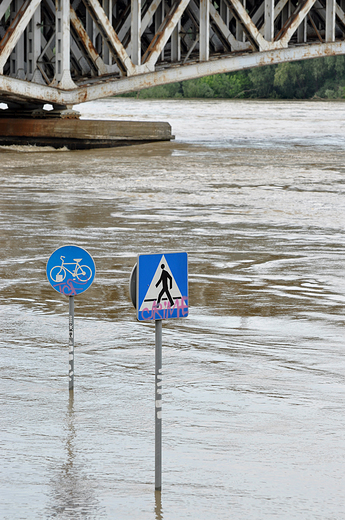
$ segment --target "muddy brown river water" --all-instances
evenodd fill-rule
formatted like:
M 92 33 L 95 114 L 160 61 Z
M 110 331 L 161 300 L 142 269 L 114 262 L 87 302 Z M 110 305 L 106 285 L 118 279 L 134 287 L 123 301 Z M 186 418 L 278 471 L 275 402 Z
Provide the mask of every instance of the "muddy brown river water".
M 158 101 L 113 98 L 77 107 L 85 118 L 170 121 L 176 141 L 113 149 L 82 152 L 24 147 L 0 147 L 0 354 L 0 407 L 1 413 L 0 518 L 4 520 L 30 519 L 145 520 L 341 520 L 345 518 L 345 357 L 344 353 L 345 167 L 345 104 L 340 102 Z M 154 326 L 137 322 L 128 294 L 129 277 L 138 253 L 187 251 L 189 256 L 189 318 L 163 323 L 163 494 L 154 492 Z M 71 243 L 86 248 L 96 261 L 97 274 L 91 289 L 75 298 L 75 395 L 68 393 L 68 299 L 53 291 L 45 276 L 46 261 L 57 247 Z

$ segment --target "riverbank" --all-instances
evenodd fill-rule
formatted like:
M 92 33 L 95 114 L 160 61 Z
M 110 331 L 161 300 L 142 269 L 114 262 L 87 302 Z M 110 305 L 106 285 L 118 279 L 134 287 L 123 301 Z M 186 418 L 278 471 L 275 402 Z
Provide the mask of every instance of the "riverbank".
M 153 87 L 125 95 L 125 97 L 134 97 L 142 99 L 193 99 L 197 98 L 222 99 L 322 99 L 340 100 L 345 98 L 345 56 L 335 56 L 296 62 L 284 63 L 229 73 L 210 76 L 188 81 Z

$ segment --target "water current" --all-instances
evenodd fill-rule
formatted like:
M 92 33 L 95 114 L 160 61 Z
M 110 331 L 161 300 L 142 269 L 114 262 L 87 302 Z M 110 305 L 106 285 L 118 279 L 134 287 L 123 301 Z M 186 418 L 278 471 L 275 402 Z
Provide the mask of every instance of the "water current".
M 345 253 L 345 104 L 337 102 L 183 101 L 151 101 L 113 98 L 78 106 L 83 118 L 170 121 L 175 141 L 103 150 L 73 151 L 26 147 L 0 148 L 0 328 L 0 403 L 1 415 L 0 518 L 4 520 L 35 519 L 142 520 L 341 520 L 345 518 L 345 357 L 344 353 Z M 139 253 L 187 251 L 189 256 L 189 318 L 163 323 L 163 493 L 154 492 L 154 325 L 138 323 L 128 293 L 129 276 Z M 97 272 L 94 284 L 75 300 L 75 395 L 68 393 L 68 299 L 53 290 L 44 274 L 48 258 L 56 248 L 70 243 L 86 248 L 95 260 Z

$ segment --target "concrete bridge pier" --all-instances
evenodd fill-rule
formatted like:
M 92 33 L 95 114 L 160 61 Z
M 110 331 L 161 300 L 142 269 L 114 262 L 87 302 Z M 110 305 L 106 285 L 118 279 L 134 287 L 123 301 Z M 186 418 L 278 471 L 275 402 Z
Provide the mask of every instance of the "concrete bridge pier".
M 57 148 L 66 147 L 72 150 L 123 146 L 158 141 L 167 141 L 173 139 L 170 123 L 165 122 L 150 122 L 91 120 L 80 120 L 80 113 L 75 110 L 71 106 L 54 104 L 52 110 L 45 110 L 43 104 L 34 104 L 26 103 L 21 105 L 9 102 L 8 108 L 0 111 L 0 146 L 21 145 L 50 146 Z
M 55 112 L 50 118 L 43 115 L 44 110 L 36 109 L 31 117 L 0 117 L 0 146 L 21 145 L 50 146 L 57 148 L 66 147 L 71 150 L 125 146 L 158 141 L 168 141 L 175 138 L 172 134 L 170 124 L 166 122 L 140 122 L 130 121 L 80 120 L 76 112 L 67 109 L 61 111 L 60 115 Z

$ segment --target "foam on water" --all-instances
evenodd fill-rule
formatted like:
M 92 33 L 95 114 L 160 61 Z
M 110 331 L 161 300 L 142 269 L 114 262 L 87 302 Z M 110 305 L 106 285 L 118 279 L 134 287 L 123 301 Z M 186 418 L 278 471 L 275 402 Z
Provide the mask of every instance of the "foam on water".
M 71 151 L 66 147 L 56 148 L 49 146 L 24 145 L 0 145 L 0 152 L 4 152 L 29 153 L 39 153 L 66 152 Z

